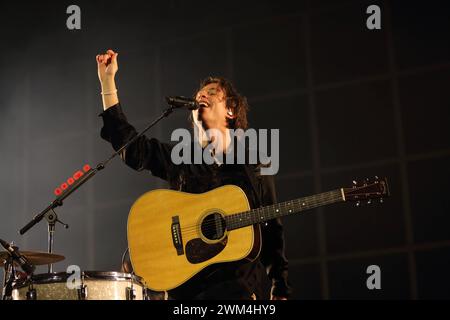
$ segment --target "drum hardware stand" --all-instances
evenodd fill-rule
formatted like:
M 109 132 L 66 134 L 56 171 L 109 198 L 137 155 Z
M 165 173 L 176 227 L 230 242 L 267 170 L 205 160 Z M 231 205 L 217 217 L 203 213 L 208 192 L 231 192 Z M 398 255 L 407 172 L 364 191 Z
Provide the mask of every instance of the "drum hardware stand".
M 78 299 L 79 300 L 86 300 L 87 296 L 87 287 L 85 285 L 81 284 L 79 288 L 77 289 Z
M 63 225 L 65 229 L 69 229 L 69 225 L 59 220 L 57 215 L 53 208 L 44 215 L 48 223 L 48 253 L 53 253 L 54 240 L 55 226 L 57 222 Z M 48 267 L 48 273 L 53 273 L 53 264 L 49 264 Z
M 26 300 L 37 300 L 37 293 L 35 288 L 34 290 L 33 283 L 31 283 L 27 292 L 26 293 Z
M 2 296 L 2 300 L 12 300 L 12 292 L 13 288 L 12 286 L 15 279 L 15 273 L 16 275 L 13 259 L 10 255 L 6 262 L 5 260 L 4 267 L 3 283 Z
M 135 300 L 136 298 L 135 289 L 133 288 L 133 284 L 131 284 L 131 287 L 127 287 L 126 290 L 126 300 Z
M 130 287 L 127 287 L 126 290 L 126 300 L 135 300 L 136 298 L 135 290 L 133 286 L 135 275 L 133 270 L 131 273 Z
M 81 277 L 81 283 L 79 288 L 77 288 L 78 300 L 86 300 L 87 296 L 87 287 L 88 286 L 84 285 L 84 274 L 82 274 Z
M 125 290 L 125 294 L 126 300 L 135 300 L 136 296 L 136 292 L 134 288 L 133 287 L 133 282 L 135 274 L 133 269 L 129 270 L 126 270 L 125 259 L 128 252 L 129 254 L 129 248 L 127 247 L 125 251 L 122 255 L 121 261 L 122 269 L 123 271 L 131 274 L 131 282 L 130 287 L 126 287 Z
M 7 250 L 8 254 L 8 258 L 4 262 L 3 288 L 2 293 L 2 300 L 12 300 L 13 283 L 19 278 L 19 273 L 16 272 L 15 263 L 16 259 L 19 259 L 19 257 L 14 256 L 13 253 L 9 252 L 8 246 L 13 248 L 16 252 L 16 254 L 19 252 L 18 247 L 14 245 L 14 241 L 9 244 L 4 241 L 0 239 L 2 242 L 2 246 Z M 25 269 L 20 263 L 25 273 L 28 281 L 30 279 L 35 266 L 31 264 L 28 265 L 32 268 L 29 270 Z M 20 258 L 22 263 L 29 261 L 22 256 Z

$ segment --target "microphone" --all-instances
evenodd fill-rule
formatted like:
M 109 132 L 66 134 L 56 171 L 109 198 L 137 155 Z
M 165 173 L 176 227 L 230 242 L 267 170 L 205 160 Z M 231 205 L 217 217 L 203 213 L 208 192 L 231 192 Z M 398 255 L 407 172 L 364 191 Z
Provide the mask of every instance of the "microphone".
M 17 248 L 15 248 L 5 241 L 1 239 L 0 240 L 1 245 L 5 248 L 12 257 L 19 265 L 25 273 L 30 274 L 34 273 L 35 267 L 35 266 L 30 263 L 29 262 L 26 258 L 26 257 L 21 254 Z
M 179 108 L 187 108 L 190 110 L 195 110 L 199 108 L 200 106 L 197 101 L 194 100 L 194 99 L 182 96 L 176 96 L 174 97 L 166 97 L 166 100 L 168 104 L 174 107 Z

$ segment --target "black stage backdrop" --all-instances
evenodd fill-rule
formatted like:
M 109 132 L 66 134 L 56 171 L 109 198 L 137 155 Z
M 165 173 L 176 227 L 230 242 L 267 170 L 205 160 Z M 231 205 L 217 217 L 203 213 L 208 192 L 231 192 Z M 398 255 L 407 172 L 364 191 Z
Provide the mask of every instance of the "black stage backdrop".
M 211 74 L 230 78 L 251 103 L 250 126 L 257 128 L 280 128 L 280 170 L 276 178 L 279 200 L 286 200 L 348 185 L 354 180 L 376 175 L 389 177 L 392 196 L 384 203 L 358 208 L 348 204 L 337 205 L 284 219 L 287 253 L 290 260 L 290 281 L 294 289 L 292 299 L 419 299 L 450 298 L 450 128 L 448 124 L 450 109 L 450 25 L 448 1 L 227 1 L 111 1 L 38 1 L 28 4 L 2 3 L 0 10 L 0 238 L 14 242 L 23 250 L 47 250 L 47 227 L 44 221 L 21 237 L 16 232 L 54 198 L 52 190 L 87 163 L 93 165 L 109 155 L 113 149 L 98 136 L 102 123 L 98 115 L 102 110 L 95 55 L 110 48 L 119 52 L 119 70 L 117 77 L 119 97 L 131 122 L 140 130 L 161 112 L 165 95 L 191 95 L 201 79 Z M 121 256 L 126 247 L 126 225 L 129 208 L 138 196 L 151 189 L 167 187 L 166 183 L 145 172 L 138 173 L 128 168 L 117 158 L 102 172 L 66 201 L 58 211 L 60 219 L 70 225 L 68 231 L 57 225 L 54 251 L 66 256 L 66 260 L 55 265 L 55 271 L 65 271 L 68 265 L 78 265 L 83 270 L 119 270 Z M 189 126 L 186 112 L 179 111 L 148 134 L 168 142 L 172 129 Z M 74 3 L 81 8 L 81 30 L 68 30 L 66 8 Z M 366 8 L 374 3 L 381 8 L 381 30 L 368 30 Z M 381 290 L 368 290 L 366 268 L 377 264 L 381 271 Z

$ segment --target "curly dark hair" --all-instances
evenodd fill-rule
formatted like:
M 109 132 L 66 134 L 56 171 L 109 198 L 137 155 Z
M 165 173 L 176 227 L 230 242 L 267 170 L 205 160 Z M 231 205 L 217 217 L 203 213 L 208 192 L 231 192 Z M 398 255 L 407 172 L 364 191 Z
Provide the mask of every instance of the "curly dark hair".
M 246 97 L 241 95 L 235 88 L 232 83 L 228 80 L 222 77 L 207 77 L 200 82 L 199 90 L 208 85 L 212 83 L 217 83 L 224 90 L 226 97 L 227 102 L 226 103 L 227 108 L 230 108 L 233 113 L 236 117 L 233 119 L 228 119 L 228 128 L 233 129 L 247 129 L 248 125 L 247 114 L 249 110 L 249 106 Z

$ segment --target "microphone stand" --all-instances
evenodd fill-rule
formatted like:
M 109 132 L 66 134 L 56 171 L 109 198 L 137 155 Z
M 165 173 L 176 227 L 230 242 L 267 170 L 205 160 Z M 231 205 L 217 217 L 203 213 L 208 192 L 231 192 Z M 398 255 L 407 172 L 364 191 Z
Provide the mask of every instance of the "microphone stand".
M 43 210 L 38 214 L 33 217 L 31 221 L 27 223 L 24 227 L 19 230 L 19 234 L 22 235 L 38 223 L 45 217 L 48 223 L 48 249 L 49 253 L 52 253 L 53 247 L 55 227 L 55 223 L 59 222 L 64 225 L 67 230 L 68 225 L 61 222 L 58 218 L 54 209 L 63 205 L 63 200 L 65 199 L 100 171 L 104 169 L 108 163 L 151 128 L 164 118 L 171 114 L 175 109 L 183 107 L 178 105 L 170 105 L 163 113 L 152 122 L 148 126 L 111 155 L 110 157 L 96 165 L 95 168 L 91 168 L 83 175 L 65 190 Z M 50 274 L 53 270 L 52 265 L 49 265 L 48 269 Z
M 51 210 L 45 213 L 44 217 L 46 218 L 48 225 L 48 253 L 53 253 L 54 238 L 55 228 L 56 222 L 58 222 L 64 226 L 67 230 L 69 227 L 69 225 L 64 223 L 58 219 L 58 217 L 54 209 L 51 209 Z M 48 267 L 48 273 L 53 273 L 53 264 L 49 264 Z

